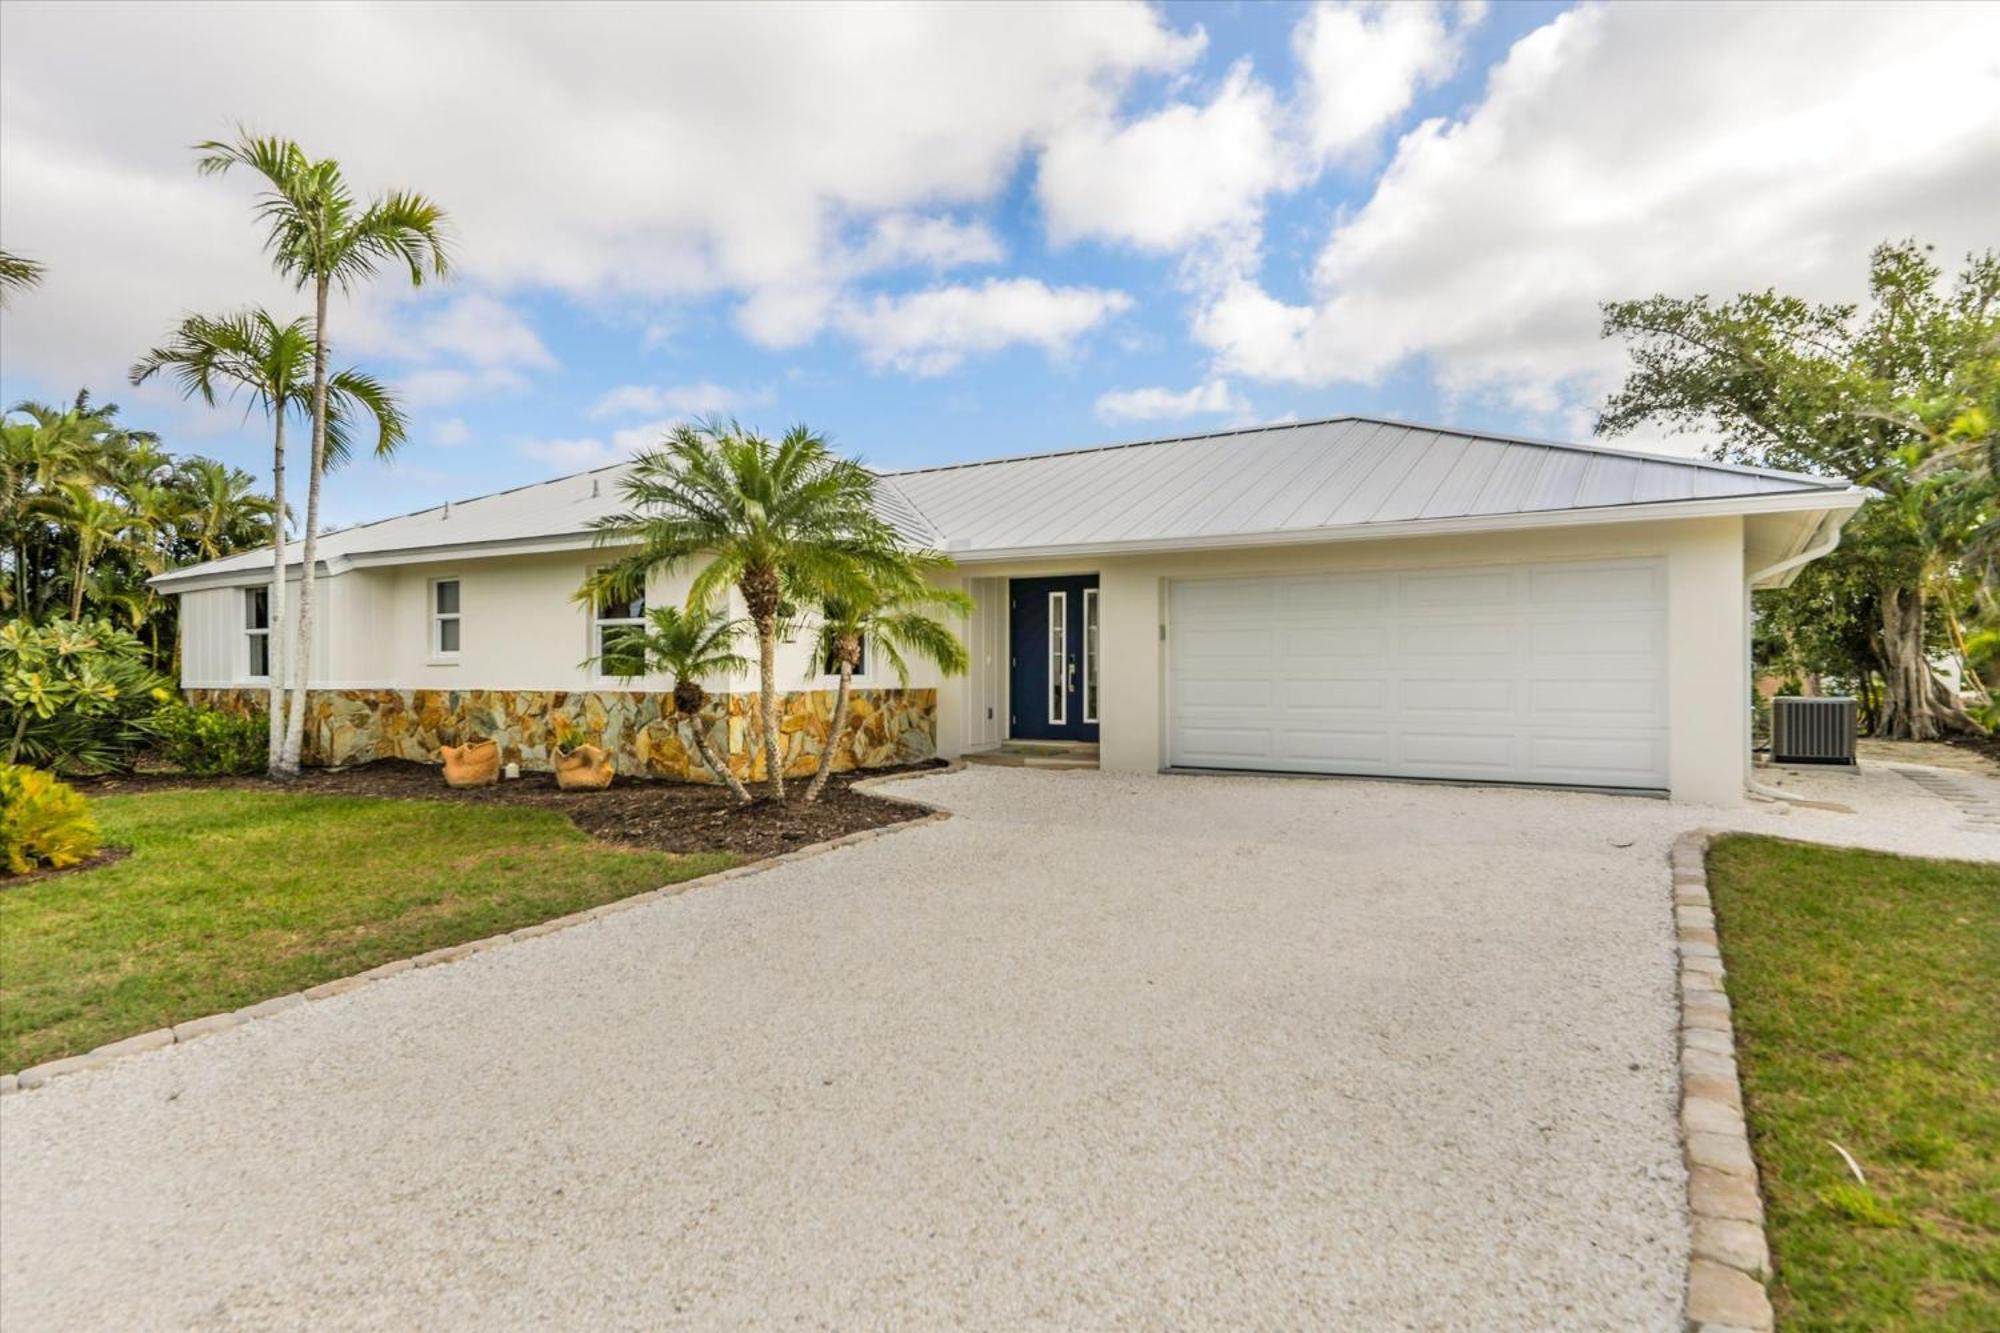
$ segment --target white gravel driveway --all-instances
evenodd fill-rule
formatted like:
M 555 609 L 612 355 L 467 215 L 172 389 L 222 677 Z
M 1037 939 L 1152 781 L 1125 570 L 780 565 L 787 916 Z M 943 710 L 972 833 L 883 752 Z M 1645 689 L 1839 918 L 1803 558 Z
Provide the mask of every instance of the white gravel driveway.
M 1898 775 L 1867 774 L 1867 815 L 1704 811 L 1638 799 L 1378 784 L 976 769 L 899 788 L 961 816 L 381 984 L 0 1101 L 0 1317 L 9 1327 L 1032 1326 L 1678 1327 L 1686 1231 L 1674 1124 L 1673 963 L 1664 850 L 1674 831 L 1700 822 L 1993 856 L 2000 836 L 1963 831 L 1958 812 Z

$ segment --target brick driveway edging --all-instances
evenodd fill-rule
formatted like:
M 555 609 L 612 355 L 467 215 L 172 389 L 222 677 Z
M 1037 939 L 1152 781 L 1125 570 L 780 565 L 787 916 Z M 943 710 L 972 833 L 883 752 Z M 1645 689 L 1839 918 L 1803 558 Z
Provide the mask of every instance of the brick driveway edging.
M 1769 1333 L 1775 1322 L 1765 1283 L 1772 1272 L 1758 1175 L 1748 1139 L 1732 1022 L 1707 875 L 1706 852 L 1716 830 L 1696 830 L 1678 836 L 1670 851 L 1680 1007 L 1679 1050 L 1681 1074 L 1680 1124 L 1687 1170 L 1691 1241 L 1686 1291 L 1686 1324 L 1691 1333 Z
M 950 760 L 945 766 L 859 780 L 851 785 L 883 800 L 923 811 L 922 816 L 849 834 L 493 936 L 436 949 L 227 1012 L 213 1014 L 123 1038 L 77 1055 L 48 1061 L 14 1073 L 0 1074 L 0 1096 L 37 1088 L 58 1077 L 107 1065 L 124 1057 L 190 1041 L 304 1004 L 337 996 L 414 969 L 450 963 L 518 941 L 547 935 L 703 887 L 707 887 L 952 817 L 950 812 L 932 804 L 876 790 L 898 782 L 959 772 L 965 767 L 962 760 Z

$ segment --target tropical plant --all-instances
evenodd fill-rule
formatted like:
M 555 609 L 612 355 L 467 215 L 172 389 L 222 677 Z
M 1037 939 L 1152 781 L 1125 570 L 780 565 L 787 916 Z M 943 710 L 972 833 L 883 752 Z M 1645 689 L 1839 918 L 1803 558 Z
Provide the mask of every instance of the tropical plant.
M 45 869 L 61 869 L 86 862 L 102 848 L 101 834 L 82 796 L 50 774 L 24 765 L 0 764 L 0 863 L 9 875 L 22 875 Z
M 907 555 L 905 567 L 857 580 L 841 591 L 820 598 L 814 666 L 829 665 L 840 677 L 826 743 L 804 801 L 815 803 L 828 780 L 836 753 L 844 746 L 853 675 L 861 664 L 864 643 L 894 668 L 900 682 L 907 687 L 910 656 L 936 664 L 946 675 L 963 674 L 971 665 L 962 640 L 934 614 L 969 615 L 975 608 L 972 598 L 961 592 L 933 586 L 927 575 L 951 566 L 947 557 L 931 553 Z
M 2000 410 L 2000 252 L 1971 256 L 1949 291 L 1925 247 L 1906 242 L 1879 246 L 1870 258 L 1871 308 L 1814 304 L 1766 290 L 1725 301 L 1661 296 L 1606 305 L 1604 332 L 1628 339 L 1634 369 L 1599 417 L 1599 432 L 1613 436 L 1645 424 L 1720 432 L 1716 457 L 1851 478 L 1880 494 L 1846 525 L 1841 546 L 1800 580 L 1801 591 L 1765 594 L 1765 611 L 1799 629 L 1811 617 L 1782 610 L 1787 598 L 1843 598 L 1837 617 L 1847 660 L 1808 664 L 1809 668 L 1881 679 L 1878 733 L 1907 740 L 1982 729 L 1930 663 L 1960 639 L 1961 567 L 1976 556 L 1981 532 L 1999 534 L 1993 461 Z M 1851 660 L 1864 640 L 1866 663 Z
M 252 774 L 266 767 L 269 721 L 259 712 L 241 714 L 175 702 L 161 706 L 152 723 L 160 757 L 175 768 L 188 773 L 204 776 Z
M 103 620 L 83 622 L 56 620 L 40 627 L 19 618 L 0 627 L 0 762 L 32 764 L 61 773 L 96 773 L 126 769 L 137 752 L 152 741 L 154 710 L 170 698 L 166 680 L 150 668 L 145 647 L 134 635 Z
M 703 679 L 746 671 L 750 665 L 734 648 L 746 625 L 707 605 L 686 608 L 664 607 L 650 609 L 644 629 L 619 643 L 620 659 L 636 652 L 647 670 L 670 677 L 675 710 L 688 719 L 692 740 L 703 763 L 743 805 L 752 799 L 741 781 L 715 753 L 701 715 L 708 698 Z
M 294 414 L 310 422 L 314 397 L 314 360 L 317 344 L 310 322 L 301 317 L 283 325 L 262 309 L 221 317 L 190 316 L 181 323 L 166 343 L 148 352 L 129 371 L 134 386 L 162 374 L 170 375 L 185 398 L 199 398 L 209 406 L 241 394 L 265 414 L 273 429 L 271 514 L 285 513 L 286 425 Z M 377 457 L 389 455 L 406 437 L 406 421 L 391 391 L 373 377 L 351 368 L 331 374 L 326 383 L 325 456 L 329 468 L 347 461 L 351 451 L 349 422 L 373 420 Z M 272 523 L 272 580 L 268 597 L 272 654 L 267 710 L 270 731 L 268 769 L 280 775 L 288 721 L 285 620 L 287 547 L 284 523 Z M 234 493 L 232 477 L 250 485 L 248 475 L 231 470 L 222 476 L 198 474 L 207 502 L 197 514 L 205 559 L 216 522 L 229 512 L 221 502 Z M 305 685 L 299 683 L 289 707 L 303 709 Z
M 638 455 L 619 484 L 625 510 L 596 522 L 599 543 L 623 552 L 586 581 L 577 598 L 592 604 L 637 596 L 652 573 L 699 563 L 686 602 L 691 609 L 707 607 L 731 585 L 740 592 L 758 643 L 761 726 L 757 749 L 773 799 L 785 797 L 775 667 L 779 628 L 788 606 L 809 604 L 874 575 L 891 576 L 904 559 L 895 534 L 874 510 L 874 474 L 832 452 L 824 438 L 799 425 L 776 443 L 731 421 L 678 426 L 659 448 Z
M 262 177 L 268 188 L 259 196 L 258 215 L 267 227 L 266 248 L 278 273 L 313 291 L 312 434 L 298 614 L 290 657 L 293 687 L 276 774 L 296 775 L 302 749 L 307 686 L 310 680 L 320 498 L 329 445 L 328 306 L 333 285 L 347 292 L 388 265 L 405 267 L 412 287 L 448 273 L 444 210 L 422 195 L 398 191 L 379 196 L 362 205 L 355 199 L 335 159 L 312 159 L 292 140 L 240 134 L 234 142 L 207 141 L 196 146 L 201 174 L 222 174 L 240 166 Z M 378 440 L 378 456 L 392 450 L 395 442 L 385 435 Z
M 46 268 L 39 262 L 0 250 L 0 308 L 4 308 L 15 294 L 39 285 Z

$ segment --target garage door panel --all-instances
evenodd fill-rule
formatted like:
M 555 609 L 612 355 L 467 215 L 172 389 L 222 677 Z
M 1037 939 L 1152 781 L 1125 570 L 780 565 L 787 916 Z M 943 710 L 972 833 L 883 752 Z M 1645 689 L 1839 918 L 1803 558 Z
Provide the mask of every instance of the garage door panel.
M 1169 761 L 1176 765 L 1651 788 L 1666 786 L 1665 570 L 1657 559 L 1184 582 L 1169 587 Z

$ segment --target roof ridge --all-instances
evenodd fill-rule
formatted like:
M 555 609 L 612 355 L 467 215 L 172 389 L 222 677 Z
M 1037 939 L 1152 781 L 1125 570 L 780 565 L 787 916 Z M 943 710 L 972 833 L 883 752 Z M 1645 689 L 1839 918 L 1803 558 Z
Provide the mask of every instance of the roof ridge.
M 1243 435 L 1353 422 L 1473 439 L 1557 449 L 1596 455 L 1692 466 L 1721 472 L 1803 482 L 1837 489 L 1851 484 L 1845 479 L 1738 464 L 1697 456 L 1686 456 L 1434 424 L 1370 414 L 1349 413 L 1323 418 L 1272 422 L 1207 432 L 1115 442 L 904 469 L 877 474 L 890 477 L 916 475 L 1152 446 L 1229 438 Z

